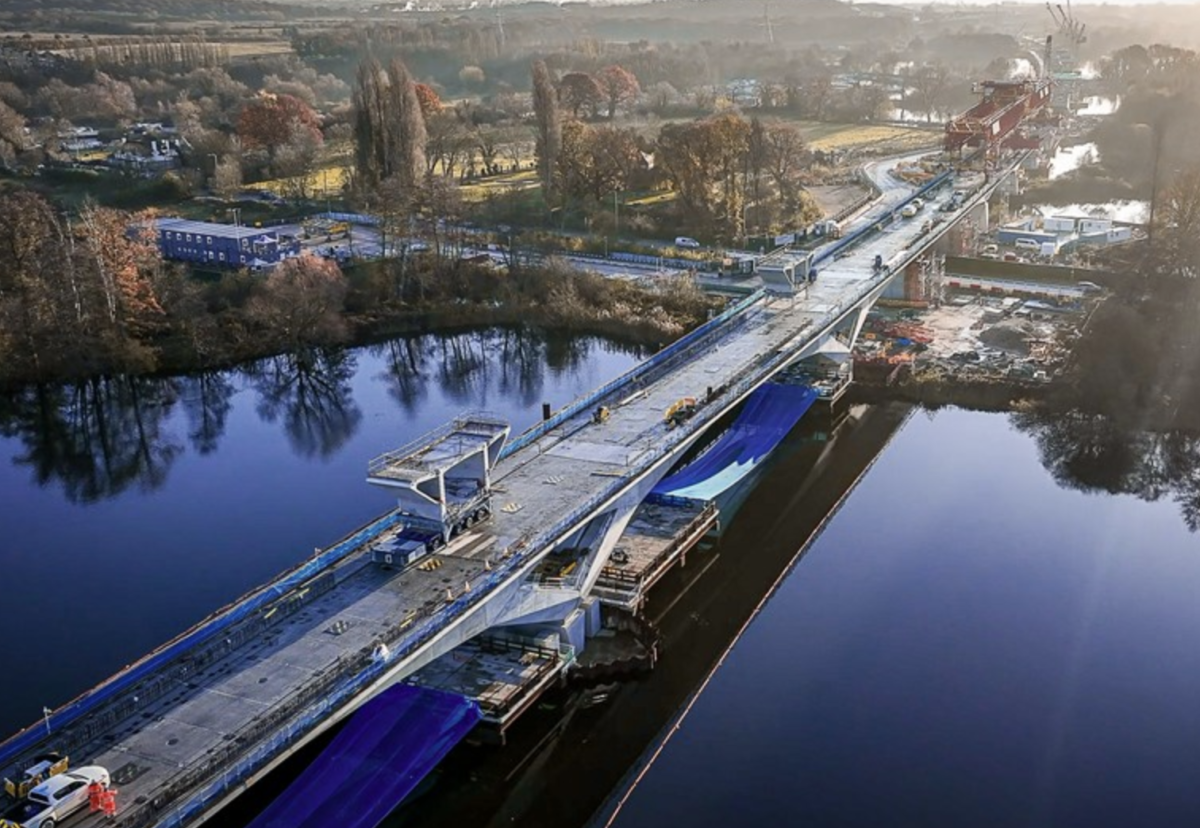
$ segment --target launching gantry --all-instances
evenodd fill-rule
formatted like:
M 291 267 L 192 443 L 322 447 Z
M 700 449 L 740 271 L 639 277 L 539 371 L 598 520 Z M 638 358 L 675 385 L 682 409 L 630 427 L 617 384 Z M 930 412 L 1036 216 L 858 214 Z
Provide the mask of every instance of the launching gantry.
M 1041 76 L 1034 79 L 1021 79 L 1005 81 L 984 81 L 975 85 L 974 91 L 981 95 L 980 101 L 966 112 L 948 122 L 945 129 L 944 148 L 947 153 L 958 153 L 967 148 L 978 148 L 989 158 L 1000 148 L 1035 149 L 1039 143 L 1022 135 L 1017 131 L 1021 124 L 1045 108 L 1051 97 L 1052 79 L 1049 73 L 1051 40 L 1048 36 L 1046 43 L 1046 55 Z

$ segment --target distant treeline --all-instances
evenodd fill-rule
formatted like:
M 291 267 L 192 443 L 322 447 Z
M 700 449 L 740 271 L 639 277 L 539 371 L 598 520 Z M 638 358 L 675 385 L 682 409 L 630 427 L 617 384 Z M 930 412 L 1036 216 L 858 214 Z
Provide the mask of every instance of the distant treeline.
M 325 14 L 326 9 L 320 6 L 297 6 L 260 0 L 59 0 L 51 6 L 43 0 L 6 0 L 0 7 L 0 26 L 8 30 L 39 32 L 78 32 L 112 34 L 135 34 L 150 31 L 157 25 L 183 22 L 227 24 L 234 21 L 281 22 Z

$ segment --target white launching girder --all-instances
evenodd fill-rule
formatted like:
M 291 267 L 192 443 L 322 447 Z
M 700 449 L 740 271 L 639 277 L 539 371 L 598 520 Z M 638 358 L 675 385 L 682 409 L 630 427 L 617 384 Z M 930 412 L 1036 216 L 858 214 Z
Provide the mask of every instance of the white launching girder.
M 466 513 L 479 508 L 479 501 L 491 490 L 491 472 L 509 435 L 509 423 L 493 415 L 475 413 L 467 414 L 395 451 L 377 457 L 368 464 L 368 482 L 396 492 L 401 513 L 418 519 L 423 522 L 448 529 Z

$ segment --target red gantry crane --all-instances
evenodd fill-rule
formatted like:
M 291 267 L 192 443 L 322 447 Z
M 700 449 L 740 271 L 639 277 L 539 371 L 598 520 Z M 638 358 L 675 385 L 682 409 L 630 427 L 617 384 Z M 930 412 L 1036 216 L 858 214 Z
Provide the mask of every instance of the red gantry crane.
M 1029 141 L 1013 132 L 1026 120 L 1044 108 L 1050 99 L 1052 82 L 1049 73 L 1049 63 L 1051 39 L 1047 36 L 1046 55 L 1041 76 L 1037 78 L 1000 81 L 990 80 L 976 84 L 975 89 L 981 96 L 979 103 L 963 114 L 946 123 L 944 147 L 947 152 L 957 152 L 967 147 L 981 148 L 989 154 L 1003 145 L 1027 145 Z

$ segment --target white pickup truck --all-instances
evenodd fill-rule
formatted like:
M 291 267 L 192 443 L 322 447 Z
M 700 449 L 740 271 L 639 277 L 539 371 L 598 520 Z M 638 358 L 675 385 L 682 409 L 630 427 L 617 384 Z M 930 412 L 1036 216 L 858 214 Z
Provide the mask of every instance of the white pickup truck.
M 0 828 L 52 828 L 80 809 L 86 807 L 89 801 L 88 787 L 94 781 L 107 788 L 110 782 L 109 772 L 101 766 L 88 766 L 54 776 L 31 790 L 26 798 L 16 803 L 0 815 Z

